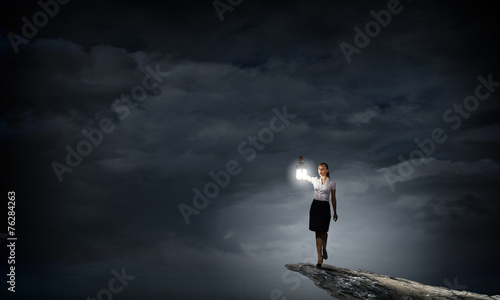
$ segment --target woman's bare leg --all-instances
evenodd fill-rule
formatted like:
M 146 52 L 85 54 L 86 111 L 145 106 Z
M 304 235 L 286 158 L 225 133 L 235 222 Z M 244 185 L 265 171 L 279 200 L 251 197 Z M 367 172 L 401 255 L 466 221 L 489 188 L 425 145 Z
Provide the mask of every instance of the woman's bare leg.
M 318 232 L 316 232 L 316 245 L 318 257 L 318 263 L 316 264 L 322 264 L 323 259 L 322 258 L 322 246 L 323 244 L 322 233 Z
M 322 256 L 325 257 L 326 260 L 328 257 L 326 249 L 327 243 L 328 234 L 329 233 L 325 232 L 323 233 L 322 234 Z

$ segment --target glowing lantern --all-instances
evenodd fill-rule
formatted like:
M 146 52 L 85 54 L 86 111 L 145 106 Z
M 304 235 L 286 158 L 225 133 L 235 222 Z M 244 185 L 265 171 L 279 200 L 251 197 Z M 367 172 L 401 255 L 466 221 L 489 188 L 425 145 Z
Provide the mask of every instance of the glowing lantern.
M 296 167 L 296 179 L 299 180 L 306 180 L 307 178 L 307 166 L 303 163 L 305 162 L 299 162 Z

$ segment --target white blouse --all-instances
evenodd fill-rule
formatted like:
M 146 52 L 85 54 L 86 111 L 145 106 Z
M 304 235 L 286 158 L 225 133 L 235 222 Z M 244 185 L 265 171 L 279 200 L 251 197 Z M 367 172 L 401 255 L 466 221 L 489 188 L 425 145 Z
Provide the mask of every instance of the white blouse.
M 327 177 L 324 183 L 321 183 L 321 178 L 319 177 L 311 177 L 311 183 L 313 184 L 314 188 L 314 195 L 313 199 L 319 200 L 322 201 L 329 201 L 329 198 L 331 191 L 336 189 L 336 182 Z

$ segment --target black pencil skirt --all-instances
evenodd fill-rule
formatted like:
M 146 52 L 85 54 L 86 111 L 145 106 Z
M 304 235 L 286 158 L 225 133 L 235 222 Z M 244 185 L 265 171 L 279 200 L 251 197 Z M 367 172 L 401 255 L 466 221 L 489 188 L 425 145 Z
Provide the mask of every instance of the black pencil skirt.
M 309 218 L 309 230 L 317 232 L 328 232 L 329 228 L 330 220 L 331 218 L 330 205 L 328 201 L 322 201 L 313 199 L 310 209 Z

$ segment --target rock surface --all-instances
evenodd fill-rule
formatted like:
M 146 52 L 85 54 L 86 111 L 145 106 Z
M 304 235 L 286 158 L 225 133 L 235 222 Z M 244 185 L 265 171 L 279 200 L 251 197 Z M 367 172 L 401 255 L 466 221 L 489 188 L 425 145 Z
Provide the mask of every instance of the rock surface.
M 286 264 L 287 269 L 298 272 L 308 277 L 319 287 L 327 291 L 329 295 L 342 300 L 347 299 L 400 299 L 404 300 L 417 299 L 500 299 L 500 295 L 492 296 L 483 295 L 465 291 L 459 291 L 446 288 L 426 285 L 410 280 L 383 275 L 363 270 L 351 270 L 323 264 L 322 268 L 318 268 L 314 265 L 308 263 Z

